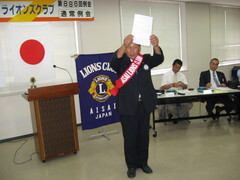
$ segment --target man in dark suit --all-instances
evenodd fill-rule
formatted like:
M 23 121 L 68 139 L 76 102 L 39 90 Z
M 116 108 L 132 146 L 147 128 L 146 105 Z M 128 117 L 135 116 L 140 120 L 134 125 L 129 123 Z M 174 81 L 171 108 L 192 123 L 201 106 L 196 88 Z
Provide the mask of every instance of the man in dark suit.
M 212 58 L 209 64 L 210 68 L 210 70 L 205 71 L 201 72 L 199 82 L 199 86 L 201 87 L 205 87 L 214 89 L 218 87 L 225 87 L 227 86 L 227 82 L 224 73 L 217 71 L 216 71 L 218 67 L 219 63 L 219 60 L 216 58 Z M 213 119 L 218 118 L 221 111 L 225 110 L 228 114 L 233 110 L 233 102 L 230 97 L 226 95 L 227 96 L 223 96 L 220 100 L 212 99 L 207 100 L 206 109 L 209 115 L 212 116 Z M 222 107 L 216 106 L 216 114 L 215 114 L 211 111 L 213 110 L 216 103 L 221 103 L 225 105 Z
M 150 70 L 163 62 L 164 58 L 163 53 L 158 44 L 159 42 L 158 38 L 154 35 L 150 35 L 150 41 L 153 47 L 154 51 L 153 55 L 147 54 L 141 55 L 140 52 L 141 46 L 137 44 L 133 43 L 133 35 L 129 35 L 125 37 L 124 42 L 114 55 L 110 61 L 110 66 L 115 70 L 122 81 L 118 84 L 126 83 L 119 89 L 117 96 L 117 109 L 120 115 L 121 122 L 124 140 L 124 149 L 125 159 L 128 169 L 127 174 L 129 178 L 135 177 L 137 168 L 141 168 L 146 173 L 152 173 L 152 169 L 148 165 L 149 130 L 149 126 L 150 114 L 156 106 L 157 99 L 155 90 L 152 82 Z M 138 67 L 133 63 L 139 56 L 143 57 L 141 63 L 137 63 Z M 117 81 L 115 86 L 118 86 Z

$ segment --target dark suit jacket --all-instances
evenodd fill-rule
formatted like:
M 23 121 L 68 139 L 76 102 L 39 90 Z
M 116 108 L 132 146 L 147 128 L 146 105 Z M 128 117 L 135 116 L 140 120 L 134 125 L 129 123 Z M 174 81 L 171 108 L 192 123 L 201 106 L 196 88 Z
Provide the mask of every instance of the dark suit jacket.
M 117 99 L 117 106 L 118 112 L 122 115 L 132 115 L 136 112 L 139 98 L 139 94 L 141 94 L 142 100 L 142 101 L 147 112 L 149 113 L 155 108 L 157 99 L 155 90 L 152 82 L 151 75 L 151 68 L 155 67 L 162 63 L 164 59 L 164 58 L 163 54 L 159 55 L 154 53 L 153 57 L 149 54 L 144 54 L 143 57 L 143 62 L 141 66 L 139 68 L 137 72 L 119 91 Z M 131 62 L 129 58 L 128 58 L 125 53 L 122 58 L 118 59 L 117 56 L 116 51 L 115 53 L 111 60 L 110 61 L 110 65 L 117 73 L 119 77 L 124 73 L 126 69 L 130 66 Z
M 205 71 L 201 72 L 199 82 L 199 86 L 201 87 L 205 87 L 207 83 L 211 83 L 211 81 L 210 70 Z M 217 71 L 216 74 L 217 72 L 217 76 L 221 84 L 226 84 L 227 86 L 227 83 L 224 73 Z

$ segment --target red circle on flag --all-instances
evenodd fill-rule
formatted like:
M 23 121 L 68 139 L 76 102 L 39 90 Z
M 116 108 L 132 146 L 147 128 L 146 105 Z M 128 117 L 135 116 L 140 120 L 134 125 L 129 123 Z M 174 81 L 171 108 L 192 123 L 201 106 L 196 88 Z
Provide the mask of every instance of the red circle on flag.
M 22 59 L 27 63 L 33 65 L 39 64 L 43 59 L 45 54 L 45 50 L 44 47 L 39 41 L 31 39 L 32 40 L 28 40 L 23 43 L 20 48 L 20 54 Z

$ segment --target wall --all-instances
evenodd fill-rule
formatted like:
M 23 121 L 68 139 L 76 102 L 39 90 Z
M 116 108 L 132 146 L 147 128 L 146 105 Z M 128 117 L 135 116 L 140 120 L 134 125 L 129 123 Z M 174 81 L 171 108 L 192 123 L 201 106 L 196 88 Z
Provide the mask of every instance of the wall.
M 94 3 L 94 8 L 95 20 L 92 22 L 77 22 L 79 42 L 79 47 L 78 51 L 82 54 L 87 54 L 111 52 L 115 51 L 121 44 L 121 32 L 120 23 L 119 4 L 118 0 L 96 0 Z M 190 87 L 196 88 L 198 84 L 199 75 L 202 70 L 207 70 L 211 56 L 210 55 L 210 41 L 209 18 L 209 5 L 200 3 L 186 3 L 187 29 L 187 40 L 188 70 L 184 72 L 186 74 Z M 21 97 L 21 93 L 11 93 L 0 97 L 0 112 L 1 116 L 0 121 L 0 140 L 1 140 L 33 133 L 32 129 L 29 106 L 28 102 Z M 55 54 L 55 64 L 68 69 L 73 76 L 73 80 L 76 82 L 76 77 L 75 64 L 73 58 L 69 57 L 77 52 L 74 45 L 74 41 L 68 38 L 69 29 L 65 23 L 56 23 L 54 27 L 56 33 L 63 34 L 64 38 L 56 40 L 55 44 L 65 44 L 66 46 L 59 45 L 58 47 L 61 51 L 65 51 L 64 55 L 61 53 Z M 57 84 L 69 82 L 69 78 L 64 72 L 59 70 L 60 71 L 56 71 L 56 81 L 52 84 Z M 228 79 L 230 79 L 230 71 L 233 66 L 228 66 L 224 67 L 219 67 L 219 70 L 223 71 Z M 159 88 L 162 76 L 156 74 L 153 78 L 155 88 Z M 78 123 L 81 123 L 79 108 L 78 98 L 75 97 L 76 102 L 77 118 Z
M 203 3 L 192 3 L 188 2 L 186 5 L 186 9 L 187 41 L 187 56 L 188 70 L 183 72 L 186 75 L 189 86 L 194 88 L 198 87 L 199 78 L 201 71 L 209 69 L 209 63 L 211 58 L 210 45 L 210 28 L 209 24 L 210 24 L 209 4 Z M 224 66 L 217 69 L 224 72 L 227 79 L 230 80 L 231 78 L 231 70 L 233 66 Z M 160 87 L 162 75 L 156 75 L 152 77 L 154 83 L 155 89 Z M 240 1 L 239 4 L 240 6 Z
M 94 22 L 82 22 L 78 23 L 79 31 L 80 32 L 79 36 L 79 40 L 81 43 L 79 50 L 80 50 L 80 53 L 88 54 L 101 53 L 114 52 L 119 46 L 121 42 L 120 21 L 119 17 L 119 13 L 120 13 L 118 0 L 96 0 L 98 1 L 94 1 L 94 14 L 95 18 Z

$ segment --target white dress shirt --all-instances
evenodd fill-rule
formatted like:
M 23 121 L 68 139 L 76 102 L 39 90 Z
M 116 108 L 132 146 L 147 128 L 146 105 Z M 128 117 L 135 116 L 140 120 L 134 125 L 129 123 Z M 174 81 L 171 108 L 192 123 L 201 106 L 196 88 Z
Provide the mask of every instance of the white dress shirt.
M 174 72 L 171 70 L 167 72 L 163 75 L 162 80 L 161 86 L 168 84 L 172 84 L 174 80 Z M 178 72 L 176 73 L 177 77 L 177 81 L 179 82 L 183 82 L 184 84 L 188 84 L 186 78 L 184 74 L 180 72 Z

